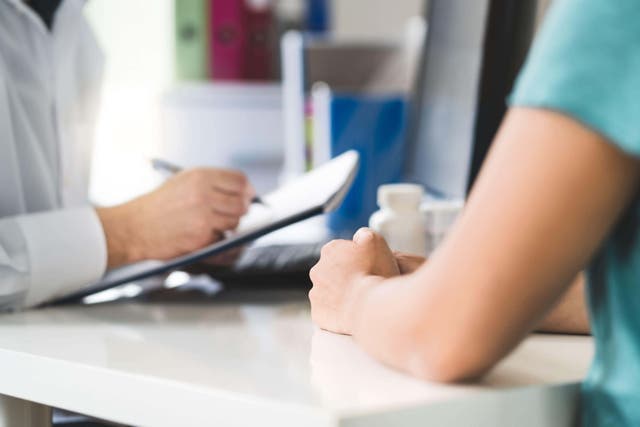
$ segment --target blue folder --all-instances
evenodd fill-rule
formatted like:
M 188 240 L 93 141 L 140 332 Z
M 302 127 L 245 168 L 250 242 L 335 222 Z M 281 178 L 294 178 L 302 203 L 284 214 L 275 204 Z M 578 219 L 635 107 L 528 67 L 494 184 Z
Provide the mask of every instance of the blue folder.
M 352 187 L 341 206 L 329 216 L 328 226 L 334 236 L 349 238 L 360 227 L 367 225 L 370 215 L 377 210 L 377 188 L 383 184 L 398 182 L 403 179 L 405 161 L 406 131 L 409 103 L 403 95 L 350 95 L 333 93 L 330 104 L 331 126 L 330 132 L 331 146 L 331 156 L 334 157 L 353 149 L 360 153 L 360 167 Z

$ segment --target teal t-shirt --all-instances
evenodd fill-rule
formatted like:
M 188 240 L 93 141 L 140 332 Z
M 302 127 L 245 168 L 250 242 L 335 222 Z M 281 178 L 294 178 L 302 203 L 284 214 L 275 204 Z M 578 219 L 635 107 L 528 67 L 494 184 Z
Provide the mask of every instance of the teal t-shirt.
M 510 105 L 551 109 L 572 117 L 603 136 L 611 143 L 632 156 L 640 157 L 640 0 L 555 0 L 510 98 Z M 596 354 L 589 374 L 583 383 L 582 424 L 586 426 L 640 426 L 640 203 L 637 198 L 604 243 L 589 267 L 588 297 L 593 331 L 596 342 Z

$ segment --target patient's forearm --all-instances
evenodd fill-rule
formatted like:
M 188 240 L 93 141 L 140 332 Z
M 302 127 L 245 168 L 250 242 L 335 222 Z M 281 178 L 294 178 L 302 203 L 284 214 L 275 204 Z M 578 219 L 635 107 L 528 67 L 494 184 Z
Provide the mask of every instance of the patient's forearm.
M 588 312 L 586 307 L 585 290 L 585 278 L 583 272 L 577 276 L 575 281 L 555 307 L 551 311 L 543 320 L 537 329 L 542 332 L 566 333 L 575 334 L 589 334 L 590 330 Z

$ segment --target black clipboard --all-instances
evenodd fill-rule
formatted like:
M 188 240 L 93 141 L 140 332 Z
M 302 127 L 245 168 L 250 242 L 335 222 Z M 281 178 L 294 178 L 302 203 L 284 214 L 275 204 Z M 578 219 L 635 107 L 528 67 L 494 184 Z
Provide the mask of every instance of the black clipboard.
M 265 205 L 254 205 L 248 214 L 241 221 L 237 232 L 218 242 L 194 252 L 166 261 L 146 261 L 111 271 L 100 281 L 79 290 L 47 302 L 42 305 L 52 305 L 76 302 L 87 296 L 128 283 L 169 272 L 221 253 L 232 248 L 244 245 L 274 231 L 321 214 L 332 212 L 339 206 L 353 183 L 359 164 L 359 154 L 352 150 L 343 154 L 272 192 L 261 197 Z

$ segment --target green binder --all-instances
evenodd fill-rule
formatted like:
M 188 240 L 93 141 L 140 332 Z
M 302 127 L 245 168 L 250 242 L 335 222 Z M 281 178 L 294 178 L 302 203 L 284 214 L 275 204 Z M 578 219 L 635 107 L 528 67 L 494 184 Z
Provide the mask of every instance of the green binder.
M 209 0 L 175 0 L 175 75 L 178 80 L 204 80 L 208 78 L 208 34 Z

